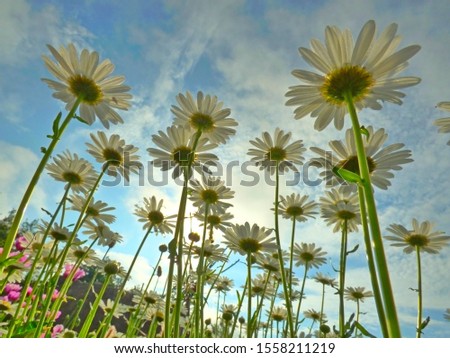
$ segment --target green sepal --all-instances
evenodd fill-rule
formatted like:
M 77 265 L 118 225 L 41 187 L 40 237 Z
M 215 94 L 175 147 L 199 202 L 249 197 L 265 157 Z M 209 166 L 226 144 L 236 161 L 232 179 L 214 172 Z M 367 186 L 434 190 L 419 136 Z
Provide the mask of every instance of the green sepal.
M 420 330 L 421 331 L 426 328 L 430 321 L 430 316 L 428 316 L 421 324 L 419 328 Z
M 343 179 L 348 182 L 362 184 L 362 178 L 357 174 L 344 168 L 334 167 L 332 171 L 337 176 Z
M 348 255 L 357 251 L 359 247 L 359 244 L 357 244 L 352 250 L 348 251 L 347 252 L 346 254 Z

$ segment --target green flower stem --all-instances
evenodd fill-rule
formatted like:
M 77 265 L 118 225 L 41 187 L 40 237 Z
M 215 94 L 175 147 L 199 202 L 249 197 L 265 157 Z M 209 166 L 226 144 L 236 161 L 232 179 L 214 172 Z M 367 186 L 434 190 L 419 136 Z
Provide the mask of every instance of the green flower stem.
M 89 330 L 91 326 L 96 313 L 97 313 L 98 307 L 103 297 L 107 287 L 109 284 L 112 275 L 106 275 L 105 279 L 98 294 L 97 293 L 96 298 L 91 308 L 90 309 L 89 313 L 84 322 L 82 326 L 78 335 L 79 338 L 86 338 L 89 332 Z
M 275 201 L 274 199 L 275 205 L 274 211 L 275 219 L 275 234 L 277 247 L 277 251 L 279 263 L 284 295 L 285 297 L 285 303 L 287 311 L 287 322 L 289 329 L 290 337 L 294 337 L 295 333 L 294 324 L 292 314 L 293 314 L 292 309 L 290 296 L 286 278 L 286 273 L 284 267 L 281 245 L 279 225 L 278 211 L 279 207 L 279 166 L 277 162 L 276 171 Z M 292 276 L 291 272 L 289 276 Z
M 418 297 L 418 301 L 417 322 L 417 327 L 416 338 L 421 338 L 422 330 L 421 326 L 422 324 L 423 305 L 422 296 L 422 280 L 421 265 L 420 246 L 416 246 L 417 267 L 418 289 L 417 287 Z
M 307 275 L 307 274 L 309 267 L 307 263 L 305 266 L 304 274 L 301 287 L 299 300 L 296 313 L 295 326 L 296 332 L 297 332 L 299 324 L 299 319 L 301 307 L 304 291 Z
M 58 129 L 56 133 L 53 133 L 52 140 L 45 152 L 28 186 L 20 204 L 16 212 L 12 223 L 3 247 L 3 251 L 0 255 L 0 263 L 7 259 L 11 251 L 13 245 L 25 212 L 34 190 L 37 185 L 41 175 L 57 144 L 66 128 L 74 116 L 77 109 L 83 98 L 78 98 L 69 112 L 61 125 Z M 0 276 L 3 272 L 3 266 L 0 265 Z
M 358 298 L 356 301 L 357 306 L 356 321 L 358 323 L 359 323 L 360 311 L 360 301 Z M 354 337 L 357 338 L 358 328 L 356 325 L 355 330 Z
M 273 296 L 270 303 L 269 312 L 272 312 L 273 308 L 274 308 L 275 302 L 277 296 L 278 290 L 280 285 L 278 280 L 276 280 L 276 282 L 274 284 L 275 287 Z M 266 327 L 265 334 L 264 338 L 267 338 L 268 330 L 269 332 L 269 327 Z M 271 329 L 272 331 L 273 321 L 274 320 L 269 320 L 270 322 Z
M 143 247 L 153 227 L 151 224 L 140 243 L 136 252 L 133 258 L 129 268 L 123 280 L 115 299 L 113 306 L 108 314 L 107 319 L 103 322 L 105 323 L 104 328 L 108 328 L 112 320 L 114 314 L 124 293 L 126 284 L 131 275 L 132 270 Z
M 362 187 L 358 185 L 358 192 L 360 209 L 362 228 L 363 226 L 363 233 L 366 251 L 367 259 L 375 302 L 377 310 L 379 322 L 383 337 L 388 338 L 388 329 L 387 329 L 385 313 L 376 270 L 374 257 L 373 256 L 372 247 L 370 239 L 370 235 L 368 227 L 366 209 L 364 197 L 364 192 Z
M 251 273 L 252 257 L 250 252 L 248 252 L 247 255 L 247 279 L 248 289 L 247 296 L 248 294 L 247 309 L 247 338 L 251 338 L 252 336 L 252 290 Z
M 184 220 L 186 209 L 186 205 L 188 190 L 188 183 L 191 173 L 191 168 L 195 158 L 195 152 L 197 145 L 203 131 L 198 130 L 194 139 L 194 141 L 187 165 L 184 171 L 184 181 L 175 230 L 174 237 L 169 244 L 169 266 L 166 295 L 165 316 L 164 318 L 166 323 L 164 329 L 164 337 L 169 339 L 171 329 L 172 327 L 173 334 L 173 338 L 177 338 L 179 333 L 179 322 L 181 309 L 183 280 L 182 281 L 183 271 L 183 267 L 182 263 L 183 255 L 183 233 Z M 172 288 L 175 265 L 175 258 L 177 265 L 177 273 L 178 277 L 176 294 L 176 298 L 174 314 L 174 323 L 173 327 L 169 324 L 170 320 L 171 301 Z
M 65 324 L 65 328 L 72 330 L 76 328 L 78 326 L 79 322 L 79 316 L 83 308 L 85 303 L 88 302 L 88 297 L 90 292 L 96 281 L 99 272 L 97 266 L 94 270 L 91 280 L 90 280 L 84 296 L 83 297 L 80 304 L 78 305 L 76 310 L 71 317 L 70 320 L 66 326 Z
M 312 329 L 316 321 L 314 318 L 313 321 L 309 329 L 308 336 L 310 336 L 312 331 Z
M 321 333 L 321 328 L 323 324 L 323 316 L 324 310 L 325 292 L 325 285 L 326 284 L 322 283 L 322 293 L 321 306 L 319 322 L 319 337 L 321 336 L 322 332 Z
M 203 301 L 204 289 L 203 285 L 204 263 L 204 252 L 206 235 L 207 227 L 207 220 L 209 208 L 209 204 L 207 202 L 205 206 L 204 224 L 202 238 L 201 249 L 197 269 L 197 279 L 196 296 L 194 309 L 195 323 L 195 338 L 202 338 L 204 329 L 204 318 L 203 313 L 204 305 Z
M 159 265 L 161 261 L 163 252 L 162 254 L 162 251 L 159 256 L 158 260 L 155 266 L 143 292 L 137 305 L 136 304 L 137 309 L 135 310 L 130 318 L 130 320 L 129 324 L 127 328 L 126 337 L 129 337 L 133 335 L 142 318 L 143 317 L 139 318 L 140 308 L 148 291 L 148 290 L 156 272 Z
M 33 259 L 32 264 L 25 278 L 25 280 L 22 286 L 23 288 L 18 302 L 17 303 L 17 308 L 15 312 L 8 331 L 7 337 L 11 337 L 14 333 L 14 329 L 18 322 L 18 316 L 20 311 L 27 296 L 27 288 L 29 287 L 38 263 L 43 251 L 44 247 L 45 241 L 52 226 L 55 221 L 60 210 L 65 202 L 71 186 L 69 182 L 66 188 L 62 198 L 55 211 L 43 235 L 42 242 L 37 251 Z M 24 307 L 23 315 L 26 315 L 26 310 Z
M 296 220 L 296 216 L 294 215 L 292 219 L 292 230 L 291 237 L 290 252 L 289 271 L 289 293 L 291 297 L 292 295 L 292 288 L 293 268 L 293 260 L 294 244 L 295 238 Z
M 235 316 L 232 328 L 230 334 L 230 338 L 234 337 L 234 333 L 239 317 L 241 311 L 244 298 L 246 294 L 246 290 L 248 289 L 248 276 L 244 285 L 244 289 L 242 293 L 242 296 L 239 296 L 238 291 L 236 291 L 237 293 L 238 298 L 237 311 L 235 315 Z M 241 327 L 242 329 L 242 324 Z
M 256 334 L 258 334 L 258 329 L 261 317 L 262 310 L 264 299 L 266 292 L 270 280 L 270 276 L 271 275 L 267 274 L 262 293 L 261 292 L 261 297 L 257 305 L 257 308 L 253 315 L 253 319 L 252 326 Z
M 400 327 L 392 288 L 390 280 L 386 257 L 385 255 L 377 212 L 373 189 L 371 182 L 369 169 L 358 118 L 351 94 L 347 93 L 345 97 L 352 124 L 360 171 L 366 204 L 371 233 L 375 259 L 378 272 L 380 285 L 386 316 L 386 321 L 388 329 L 389 338 L 397 338 L 401 337 Z
M 347 221 L 345 218 L 342 228 L 341 248 L 340 257 L 339 280 L 339 329 L 340 337 L 343 338 L 345 334 L 345 312 L 344 301 L 345 279 L 346 269 L 347 247 L 347 232 L 348 230 L 347 225 Z

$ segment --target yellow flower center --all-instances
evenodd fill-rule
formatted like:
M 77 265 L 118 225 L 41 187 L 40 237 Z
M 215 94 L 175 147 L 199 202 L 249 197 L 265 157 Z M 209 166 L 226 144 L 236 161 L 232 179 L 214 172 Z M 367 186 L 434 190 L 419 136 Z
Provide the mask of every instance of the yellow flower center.
M 357 102 L 363 99 L 368 93 L 370 89 L 374 84 L 374 80 L 371 74 L 365 69 L 359 66 L 347 65 L 346 66 L 336 69 L 326 75 L 323 85 L 320 87 L 320 91 L 325 100 L 335 105 L 339 105 L 345 102 L 345 97 L 347 93 L 352 97 L 354 102 Z
M 121 165 L 123 161 L 123 157 L 121 153 L 114 149 L 110 148 L 105 148 L 103 151 L 103 157 L 108 164 L 112 166 L 119 166 Z
M 348 158 L 339 162 L 336 166 L 336 167 L 345 169 L 354 173 L 360 175 L 360 172 L 358 160 L 357 156 L 352 156 Z M 376 163 L 371 157 L 367 157 L 368 166 L 369 170 L 369 173 L 372 173 L 376 168 Z
M 304 262 L 308 262 L 307 263 L 314 260 L 314 255 L 309 252 L 302 252 L 300 255 L 300 256 Z
M 286 156 L 286 152 L 283 148 L 277 147 L 273 147 L 271 148 L 270 148 L 267 154 L 267 159 L 271 160 L 272 161 L 277 161 L 277 162 L 285 160 Z
M 247 253 L 255 253 L 261 250 L 261 244 L 256 240 L 252 238 L 244 238 L 239 241 L 239 247 L 244 251 Z
M 220 224 L 221 222 L 221 218 L 219 216 L 215 215 L 209 215 L 207 219 L 208 224 L 213 225 L 211 226 L 216 226 Z
M 93 217 L 97 217 L 100 213 L 97 209 L 91 206 L 89 206 L 86 211 L 86 214 L 89 216 Z
M 299 206 L 288 206 L 290 207 L 286 208 L 286 214 L 287 214 L 292 217 L 297 217 L 303 214 L 303 208 Z
M 164 219 L 164 215 L 159 211 L 152 211 L 148 213 L 147 217 L 149 221 L 150 222 L 154 225 L 158 225 L 162 223 Z
M 90 105 L 95 105 L 99 103 L 103 98 L 103 94 L 100 87 L 91 79 L 83 75 L 76 74 L 68 80 L 69 90 L 74 96 L 78 98 L 82 98 L 82 101 Z
M 115 262 L 108 262 L 104 267 L 104 272 L 108 275 L 114 275 L 118 273 L 120 268 L 119 269 L 119 265 Z
M 350 220 L 355 218 L 356 216 L 356 214 L 350 211 L 346 210 L 341 210 L 336 213 L 336 214 L 339 219 L 344 220 Z
M 190 123 L 192 127 L 203 132 L 213 131 L 214 127 L 214 122 L 211 116 L 207 114 L 197 112 L 197 113 L 192 114 L 190 118 Z
M 191 153 L 191 148 L 185 146 L 181 146 L 173 150 L 172 156 L 175 162 L 182 166 L 187 166 L 192 152 Z
M 56 230 L 52 230 L 50 234 L 56 242 L 57 241 L 66 241 L 68 238 L 68 236 L 64 233 Z
M 62 174 L 62 178 L 67 182 L 74 185 L 77 185 L 82 183 L 82 179 L 80 175 L 78 173 L 72 172 L 65 172 Z
M 206 189 L 201 192 L 201 198 L 205 203 L 210 204 L 214 204 L 218 202 L 219 197 L 216 191 L 211 189 Z
M 409 245 L 419 247 L 423 247 L 428 245 L 429 241 L 429 240 L 426 235 L 417 234 L 413 234 L 408 237 L 405 240 Z

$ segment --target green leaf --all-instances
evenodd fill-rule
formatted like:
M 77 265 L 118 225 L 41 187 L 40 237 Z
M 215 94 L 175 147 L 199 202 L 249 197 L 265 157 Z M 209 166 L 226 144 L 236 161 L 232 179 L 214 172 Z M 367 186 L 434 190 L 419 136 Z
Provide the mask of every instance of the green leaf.
M 62 112 L 59 112 L 53 123 L 52 129 L 53 131 L 53 135 L 57 137 L 59 134 L 59 124 L 62 114 Z
M 47 148 L 43 147 L 41 147 L 40 150 L 43 154 L 45 154 L 47 150 Z
M 85 124 L 90 125 L 89 122 L 88 122 L 82 118 L 77 115 L 74 115 L 74 118 L 81 122 Z
M 177 256 L 177 241 L 175 238 L 171 240 L 168 246 L 169 256 L 169 257 L 174 258 Z
M 377 337 L 373 335 L 364 328 L 359 322 L 355 322 L 355 324 L 358 329 L 364 336 L 372 338 L 376 338 Z
M 334 167 L 332 171 L 337 176 L 343 179 L 348 182 L 357 183 L 362 184 L 362 178 L 357 174 L 344 168 Z
M 352 250 L 348 251 L 347 252 L 346 254 L 348 255 L 357 251 L 359 247 L 359 244 L 357 244 Z
M 370 135 L 369 131 L 363 126 L 361 126 L 360 129 L 362 134 L 366 136 L 367 138 L 368 140 L 370 136 Z

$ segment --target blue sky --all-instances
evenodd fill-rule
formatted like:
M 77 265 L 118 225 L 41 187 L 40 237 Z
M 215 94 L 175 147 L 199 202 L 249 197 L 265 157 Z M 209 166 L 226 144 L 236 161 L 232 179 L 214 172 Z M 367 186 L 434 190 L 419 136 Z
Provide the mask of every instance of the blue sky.
M 218 96 L 239 123 L 237 135 L 228 143 L 214 151 L 224 163 L 244 158 L 249 146 L 248 141 L 264 131 L 273 132 L 276 126 L 293 132 L 294 139 L 302 139 L 306 147 L 317 146 L 325 148 L 329 140 L 343 139 L 344 131 L 338 132 L 331 126 L 320 133 L 313 130 L 312 118 L 294 121 L 291 107 L 284 106 L 287 87 L 298 83 L 290 73 L 295 68 L 307 69 L 308 65 L 298 55 L 298 47 L 309 47 L 310 38 L 323 39 L 325 26 L 330 25 L 351 29 L 355 37 L 367 19 L 375 19 L 379 32 L 390 23 L 397 22 L 403 39 L 401 47 L 418 43 L 423 49 L 412 59 L 404 74 L 423 78 L 419 85 L 404 91 L 407 95 L 402 106 L 385 104 L 382 111 L 364 110 L 359 117 L 363 124 L 385 129 L 389 135 L 388 144 L 400 142 L 413 152 L 414 161 L 399 171 L 388 191 L 376 190 L 382 229 L 395 222 L 410 227 L 412 218 L 433 221 L 436 229 L 450 234 L 449 180 L 450 173 L 448 135 L 438 133 L 432 121 L 447 115 L 434 107 L 438 102 L 450 100 L 448 63 L 450 59 L 448 16 L 450 5 L 447 0 L 413 1 L 323 1 L 125 1 L 114 0 L 44 1 L 7 0 L 0 3 L 0 147 L 0 215 L 4 215 L 18 203 L 40 157 L 39 147 L 46 145 L 53 118 L 64 106 L 51 97 L 51 91 L 39 78 L 50 77 L 40 56 L 48 53 L 46 43 L 57 47 L 72 42 L 78 47 L 99 51 L 100 58 L 109 58 L 116 66 L 115 74 L 124 74 L 134 96 L 132 109 L 123 114 L 125 124 L 111 128 L 110 133 L 117 133 L 139 148 L 143 162 L 151 161 L 145 149 L 152 146 L 151 135 L 173 123 L 170 108 L 179 92 L 198 91 Z M 118 219 L 114 226 L 126 239 L 115 255 L 125 261 L 130 260 L 143 233 L 133 213 L 134 204 L 140 204 L 143 197 L 151 195 L 166 199 L 165 209 L 171 214 L 175 212 L 180 189 L 173 184 L 163 187 L 141 186 L 135 177 L 128 186 L 103 187 L 96 197 L 116 207 Z M 450 337 L 450 323 L 441 319 L 445 309 L 450 307 L 450 248 L 446 247 L 439 255 L 423 257 L 425 316 L 430 315 L 432 320 L 424 335 L 430 337 Z M 408 288 L 416 286 L 415 257 L 385 244 L 404 336 L 414 336 L 416 295 Z M 273 219 L 270 210 L 274 188 L 262 182 L 250 188 L 239 184 L 242 175 L 236 167 L 232 172 L 232 186 L 237 194 L 232 211 L 238 223 L 247 221 L 271 228 Z M 338 266 L 339 235 L 331 233 L 320 218 L 298 226 L 298 241 L 315 242 L 327 251 L 333 264 Z M 26 214 L 31 219 L 41 216 L 41 206 L 52 210 L 62 194 L 61 187 L 44 174 Z M 102 127 L 97 122 L 91 127 L 73 122 L 57 149 L 57 153 L 67 148 L 89 159 L 84 146 L 90 133 Z M 349 285 L 370 287 L 362 249 L 350 257 L 351 265 L 347 281 Z M 153 237 L 133 276 L 137 283 L 144 280 L 156 258 L 151 246 L 167 242 L 169 238 Z M 282 187 L 282 194 L 298 192 L 317 200 L 323 193 L 323 186 L 309 186 L 302 182 L 294 187 Z M 319 308 L 320 289 L 311 282 L 303 308 Z M 371 301 L 363 306 L 368 327 L 376 331 L 376 313 Z M 336 298 L 329 294 L 325 307 L 336 305 Z M 360 242 L 359 236 L 352 236 L 350 246 Z M 329 264 L 323 271 L 334 274 Z M 313 158 L 313 152 L 305 153 L 306 159 Z

